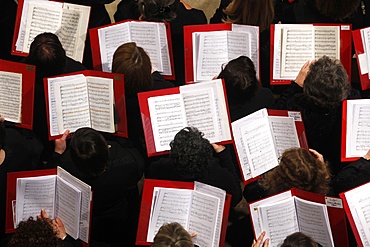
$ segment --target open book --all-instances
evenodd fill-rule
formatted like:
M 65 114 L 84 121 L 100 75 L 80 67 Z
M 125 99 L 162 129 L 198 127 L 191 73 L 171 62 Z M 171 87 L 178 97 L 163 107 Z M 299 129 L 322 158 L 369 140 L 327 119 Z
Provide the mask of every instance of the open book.
M 181 86 L 176 88 L 139 93 L 139 99 L 140 109 L 142 113 L 143 126 L 148 152 L 148 154 L 170 150 L 169 143 L 173 140 L 175 135 L 184 127 L 196 127 L 200 131 L 204 133 L 204 137 L 208 139 L 212 143 L 231 140 L 230 121 L 225 98 L 225 94 L 222 79 L 206 82 Z
M 358 246 L 364 247 L 365 246 L 370 246 L 370 224 L 369 220 L 370 210 L 370 198 L 369 194 L 370 186 L 370 182 L 360 186 L 346 192 L 340 194 L 340 196 L 343 200 L 346 213 L 353 232 L 355 236 Z
M 356 56 L 359 74 L 361 85 L 362 90 L 365 90 L 370 88 L 370 72 L 369 74 L 370 68 L 370 27 L 356 30 L 355 29 L 352 33 L 353 40 Z
M 29 51 L 30 45 L 36 36 L 41 33 L 48 32 L 56 34 L 61 42 L 68 56 L 78 61 L 82 62 L 84 48 L 87 31 L 90 12 L 90 7 L 81 5 L 43 0 L 20 0 L 18 5 L 16 30 L 13 41 L 15 44 L 13 52 L 17 55 L 26 55 Z
M 353 161 L 360 157 L 364 156 L 370 148 L 370 99 L 360 99 L 356 100 L 347 100 L 343 102 L 342 133 L 342 161 Z
M 303 124 L 300 113 L 295 111 L 276 111 L 280 113 L 269 116 L 268 110 L 264 108 L 240 119 L 232 122 L 232 128 L 237 155 L 244 180 L 246 181 L 256 177 L 279 165 L 278 159 L 286 149 L 290 148 L 299 147 L 307 148 L 307 142 L 305 139 Z M 301 129 L 298 133 L 297 128 L 301 124 Z M 288 114 L 285 117 L 282 113 Z
M 50 218 L 54 218 L 59 217 L 62 221 L 68 234 L 75 239 L 79 238 L 86 243 L 89 242 L 90 213 L 92 197 L 91 187 L 59 167 L 58 166 L 56 175 L 29 177 L 17 178 L 16 193 L 16 225 L 21 221 L 26 220 L 31 216 L 35 218 L 40 213 L 41 209 L 45 210 Z
M 310 200 L 306 200 L 294 195 L 291 191 L 287 191 L 250 204 L 249 207 L 251 213 L 251 217 L 256 237 L 260 235 L 262 231 L 266 231 L 266 238 L 270 238 L 270 246 L 274 247 L 279 246 L 287 236 L 295 232 L 301 232 L 311 237 L 317 242 L 326 247 L 331 247 L 335 246 L 329 219 L 328 208 L 325 204 L 314 202 Z M 344 243 L 340 246 L 346 246 Z

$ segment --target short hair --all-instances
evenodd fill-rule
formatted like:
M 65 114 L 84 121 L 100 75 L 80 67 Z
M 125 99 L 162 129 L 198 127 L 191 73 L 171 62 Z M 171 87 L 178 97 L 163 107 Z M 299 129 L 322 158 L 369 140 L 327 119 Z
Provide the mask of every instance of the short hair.
M 6 143 L 6 131 L 4 123 L 1 120 L 0 123 L 0 149 L 3 149 Z
M 198 131 L 198 129 L 193 127 L 186 127 L 178 132 L 175 136 L 174 140 L 170 144 L 171 149 L 170 152 L 170 156 L 179 172 L 185 177 L 189 179 L 196 179 L 204 177 L 204 173 L 211 167 L 214 161 L 213 154 L 213 149 L 209 141 L 203 137 L 203 133 Z
M 159 230 L 154 238 L 154 243 L 150 246 L 155 247 L 193 247 L 194 245 L 191 238 L 190 234 L 178 223 L 174 223 L 164 224 Z
M 241 56 L 232 60 L 223 68 L 218 77 L 219 78 L 224 78 L 228 98 L 229 104 L 233 106 L 241 104 L 249 100 L 255 96 L 256 92 L 260 89 L 261 85 L 256 76 L 256 71 L 253 63 L 250 58 L 245 56 Z
M 340 21 L 351 16 L 354 12 L 355 13 L 360 4 L 361 0 L 315 0 L 315 5 L 317 10 L 322 14 L 335 20 Z
M 282 155 L 278 166 L 264 174 L 259 183 L 268 191 L 268 194 L 275 194 L 293 188 L 297 188 L 303 190 L 321 194 L 325 194 L 329 192 L 330 188 L 330 174 L 328 164 L 319 160 L 316 156 L 305 149 L 301 148 L 293 148 L 291 149 L 287 149 Z
M 318 247 L 318 244 L 310 237 L 300 232 L 296 232 L 286 237 L 284 241 L 279 247 Z
M 142 15 L 141 18 L 142 20 L 159 21 L 170 21 L 176 18 L 177 16 L 177 12 L 178 6 L 180 2 L 179 0 L 141 0 L 141 3 L 139 3 L 139 9 Z
M 87 177 L 96 177 L 102 174 L 106 169 L 108 164 L 109 156 L 109 150 L 106 141 L 102 135 L 97 131 L 91 128 L 79 128 L 72 136 L 69 146 L 72 160 L 76 166 L 78 171 L 82 176 Z
M 240 24 L 254 25 L 260 27 L 260 31 L 263 31 L 269 28 L 273 21 L 274 17 L 274 5 L 272 0 L 232 0 L 230 4 L 224 9 L 224 13 L 226 16 L 225 22 Z
M 25 247 L 23 246 L 32 247 L 64 247 L 62 240 L 57 237 L 50 223 L 43 219 L 38 219 L 34 220 L 31 216 L 28 220 L 20 222 L 17 228 L 15 233 L 10 240 L 8 244 L 9 247 Z
M 124 74 L 125 90 L 127 94 L 136 94 L 137 92 L 146 91 L 152 89 L 153 81 L 151 73 L 152 68 L 150 59 L 146 52 L 145 52 L 143 48 L 139 47 L 134 42 L 130 42 L 120 45 L 116 50 L 113 56 L 112 68 L 112 72 Z
M 62 73 L 66 64 L 66 53 L 59 39 L 55 34 L 51 33 L 43 33 L 36 36 L 31 44 L 29 53 L 25 61 L 25 62 L 29 64 L 36 65 L 36 69 L 38 73 L 42 73 L 45 77 Z
M 309 71 L 303 85 L 303 92 L 306 97 L 316 105 L 320 107 L 330 109 L 338 106 L 343 100 L 347 98 L 350 92 L 350 86 L 348 80 L 348 76 L 343 66 L 339 60 L 335 59 L 331 59 L 326 56 L 324 56 L 318 60 L 310 65 Z

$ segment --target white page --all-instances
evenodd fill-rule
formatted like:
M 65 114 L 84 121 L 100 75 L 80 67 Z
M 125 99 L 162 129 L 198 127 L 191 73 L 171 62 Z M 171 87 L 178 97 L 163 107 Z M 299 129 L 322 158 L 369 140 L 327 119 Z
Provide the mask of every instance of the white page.
M 368 71 L 370 71 L 370 28 L 366 28 L 361 30 L 361 35 L 363 42 L 364 49 L 364 53 L 366 54 L 367 59 Z M 370 79 L 370 75 L 369 73 L 369 77 Z
M 240 56 L 244 56 L 251 57 L 251 53 L 250 40 L 249 33 L 235 32 L 229 31 L 227 32 L 228 44 L 227 43 L 228 51 L 228 59 L 226 62 L 230 61 L 239 57 Z
M 346 117 L 347 121 L 347 125 L 346 146 L 346 157 L 360 157 L 364 156 L 370 147 L 370 100 L 366 99 L 360 100 L 347 100 L 347 115 Z
M 95 130 L 113 133 L 115 132 L 114 117 L 114 107 L 113 109 L 114 100 L 113 79 L 107 78 L 95 77 L 91 76 L 86 78 L 88 85 L 88 92 L 90 108 L 91 125 Z
M 192 190 L 178 189 L 164 188 L 160 188 L 158 194 L 157 199 L 154 205 L 153 212 L 151 212 L 152 216 L 151 220 L 148 227 L 147 242 L 153 242 L 154 237 L 160 228 L 163 224 L 168 223 L 176 222 L 183 226 L 186 229 L 188 229 L 188 225 L 187 223 L 189 214 L 192 195 L 193 191 Z
M 295 124 L 294 119 L 293 117 L 268 116 L 270 127 L 272 133 L 277 155 L 278 155 L 279 158 L 285 150 L 291 148 L 299 148 L 300 146 Z
M 170 57 L 170 53 L 168 43 L 168 39 L 166 29 L 166 25 L 163 23 L 157 23 L 158 30 L 159 34 L 161 50 L 162 69 L 161 74 L 164 75 L 172 75 L 172 71 Z
M 112 64 L 113 58 L 114 53 L 119 46 L 130 41 L 131 40 L 129 28 L 129 23 L 121 23 L 114 25 L 98 29 L 98 36 L 100 51 L 102 67 L 102 71 L 111 72 L 112 68 Z
M 315 59 L 318 59 L 325 55 L 332 59 L 340 59 L 340 33 L 339 26 L 314 26 L 314 55 Z
M 72 238 L 77 239 L 79 235 L 80 212 L 81 202 L 81 191 L 76 188 L 61 178 L 57 177 L 56 195 L 55 212 L 55 217 L 59 217 L 62 221 L 65 227 L 67 234 L 71 236 Z
M 193 73 L 194 81 L 197 81 L 197 75 L 198 71 L 197 69 L 198 65 L 199 51 L 200 37 L 200 33 L 198 32 L 193 32 L 192 35 L 192 43 L 193 49 L 192 53 L 193 63 Z
M 368 194 L 367 196 L 363 196 L 358 202 L 358 203 L 355 207 L 362 225 L 364 228 L 364 232 L 366 236 L 366 239 L 370 239 L 370 195 Z
M 299 231 L 313 238 L 316 242 L 320 243 L 323 247 L 334 247 L 334 242 L 330 225 L 328 213 L 326 205 L 309 201 L 296 197 L 295 198 L 296 208 L 298 217 Z
M 20 73 L 8 72 L 4 71 L 0 71 L 0 115 L 5 118 L 5 120 L 17 123 L 21 123 L 21 117 L 22 95 L 22 74 Z
M 184 106 L 182 98 L 180 94 L 174 94 L 170 95 L 152 97 L 148 98 L 148 103 L 155 145 L 156 151 L 158 152 L 167 150 L 171 150 L 169 144 L 174 138 L 177 133 L 183 128 L 187 126 L 185 113 Z
M 35 219 L 41 213 L 41 209 L 44 209 L 50 218 L 55 218 L 54 211 L 55 201 L 55 197 L 56 175 L 51 175 L 49 176 L 32 177 L 24 178 L 17 178 L 16 195 L 16 224 L 19 224 L 20 221 L 27 220 L 31 216 Z

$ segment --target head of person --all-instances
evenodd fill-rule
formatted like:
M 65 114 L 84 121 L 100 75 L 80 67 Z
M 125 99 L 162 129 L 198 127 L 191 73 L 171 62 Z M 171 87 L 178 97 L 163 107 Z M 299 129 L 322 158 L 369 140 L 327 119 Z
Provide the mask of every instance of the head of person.
M 328 164 L 319 160 L 316 156 L 307 150 L 302 148 L 294 148 L 290 149 L 287 149 L 282 155 L 278 166 L 264 174 L 260 184 L 267 190 L 269 194 L 275 194 L 293 188 L 297 188 L 303 190 L 321 194 L 325 194 L 329 192 L 330 186 L 330 174 Z
M 170 21 L 176 18 L 178 6 L 180 2 L 179 0 L 141 0 L 139 4 L 139 9 L 141 13 L 141 18 L 142 20 L 153 21 L 160 21 L 158 22 L 166 21 Z
M 224 21 L 231 23 L 252 25 L 259 26 L 261 31 L 268 29 L 272 23 L 274 18 L 274 7 L 273 0 L 232 0 L 230 4 L 224 9 L 224 14 L 226 15 L 226 19 Z
M 194 245 L 191 238 L 190 234 L 178 223 L 174 223 L 164 224 L 159 230 L 154 238 L 154 241 L 151 247 L 193 247 Z
M 235 106 L 243 103 L 253 98 L 261 86 L 260 82 L 258 81 L 256 75 L 256 71 L 253 62 L 248 57 L 244 56 L 239 57 L 230 61 L 222 70 L 217 78 L 223 78 L 225 82 L 228 100 L 230 106 Z
M 13 235 L 8 244 L 9 247 L 25 247 L 23 246 L 32 247 L 63 247 L 63 241 L 57 237 L 50 223 L 42 219 L 35 220 L 31 217 L 26 221 L 20 222 L 16 229 L 16 233 Z
M 30 50 L 25 62 L 29 64 L 36 65 L 37 73 L 41 73 L 45 77 L 54 75 L 61 74 L 66 64 L 66 53 L 59 39 L 55 34 L 51 33 L 43 33 L 36 36 L 30 46 Z
M 303 87 L 303 92 L 306 97 L 316 105 L 320 107 L 329 109 L 340 105 L 342 101 L 348 97 L 350 90 L 350 86 L 348 80 L 348 76 L 343 66 L 339 60 L 335 59 L 331 59 L 326 55 L 310 65 L 309 71 L 305 79 Z
M 120 45 L 116 50 L 113 56 L 112 68 L 112 72 L 124 74 L 125 90 L 127 94 L 135 94 L 138 92 L 146 91 L 151 89 L 153 84 L 152 74 L 151 76 L 152 69 L 151 62 L 149 57 L 142 47 L 138 47 L 135 42 L 130 42 Z
M 360 4 L 361 0 L 315 0 L 315 5 L 318 11 L 325 16 L 329 17 L 335 20 L 340 21 L 351 16 L 354 12 L 355 13 Z
M 170 157 L 174 162 L 174 164 L 180 173 L 185 177 L 189 179 L 195 179 L 203 177 L 205 172 L 206 173 L 213 164 L 213 150 L 212 146 L 209 141 L 203 137 L 203 133 L 198 131 L 195 127 L 186 127 L 178 132 L 175 136 L 173 141 L 170 144 L 171 149 L 170 152 Z
M 72 160 L 76 166 L 81 176 L 93 178 L 98 176 L 102 174 L 107 168 L 109 157 L 109 151 L 107 143 L 104 137 L 97 131 L 91 128 L 79 128 L 72 136 L 69 146 Z
M 300 232 L 296 232 L 286 237 L 284 241 L 280 246 L 281 247 L 318 247 L 318 244 L 310 237 Z

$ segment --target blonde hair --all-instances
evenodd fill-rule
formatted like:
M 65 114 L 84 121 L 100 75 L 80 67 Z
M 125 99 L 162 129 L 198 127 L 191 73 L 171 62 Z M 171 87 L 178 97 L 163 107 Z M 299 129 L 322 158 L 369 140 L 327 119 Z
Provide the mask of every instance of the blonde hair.
M 194 245 L 191 238 L 190 234 L 178 223 L 174 223 L 164 224 L 159 230 L 156 235 L 153 242 L 152 247 L 193 247 Z

